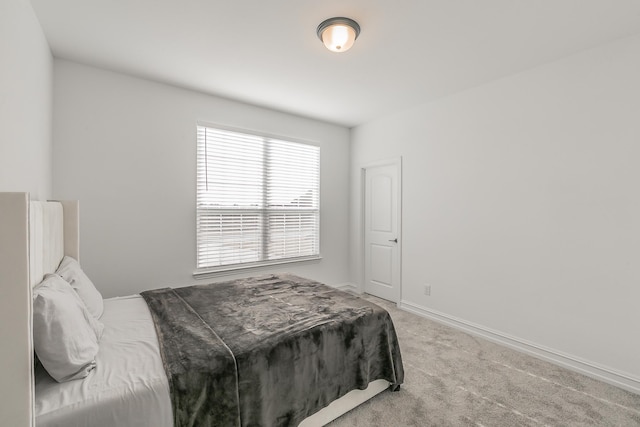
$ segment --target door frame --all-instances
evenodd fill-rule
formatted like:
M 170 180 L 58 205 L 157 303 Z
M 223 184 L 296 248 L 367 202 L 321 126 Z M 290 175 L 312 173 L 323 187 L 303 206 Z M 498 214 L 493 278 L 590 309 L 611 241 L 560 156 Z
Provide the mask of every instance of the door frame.
M 386 159 L 367 163 L 360 168 L 360 206 L 361 210 L 360 221 L 360 227 L 361 237 L 360 241 L 361 253 L 361 280 L 359 285 L 361 294 L 365 292 L 366 265 L 366 252 L 365 248 L 366 230 L 365 224 L 366 208 L 366 170 L 374 167 L 394 165 L 397 167 L 398 173 L 397 188 L 396 188 L 398 200 L 397 206 L 398 236 L 398 242 L 397 246 L 398 254 L 398 275 L 399 281 L 398 288 L 396 292 L 396 305 L 400 308 L 402 293 L 402 246 L 403 242 L 402 229 L 402 177 L 403 173 L 402 162 L 402 156 Z

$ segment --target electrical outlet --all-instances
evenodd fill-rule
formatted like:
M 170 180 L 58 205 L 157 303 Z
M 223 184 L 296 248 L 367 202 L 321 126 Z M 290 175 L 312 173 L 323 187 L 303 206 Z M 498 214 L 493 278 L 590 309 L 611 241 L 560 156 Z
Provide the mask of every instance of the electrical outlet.
M 424 294 L 428 296 L 432 295 L 431 294 L 431 285 L 427 284 L 425 284 L 424 289 Z

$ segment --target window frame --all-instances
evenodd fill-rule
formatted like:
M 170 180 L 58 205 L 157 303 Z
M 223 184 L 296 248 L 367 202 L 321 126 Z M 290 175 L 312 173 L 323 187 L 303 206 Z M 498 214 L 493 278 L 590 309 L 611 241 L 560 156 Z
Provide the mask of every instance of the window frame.
M 199 279 L 240 273 L 245 270 L 262 269 L 284 264 L 316 262 L 322 259 L 321 222 L 321 176 L 321 148 L 318 142 L 258 131 L 251 129 L 234 127 L 208 122 L 197 121 L 195 129 L 196 133 L 196 189 L 195 212 L 196 252 L 195 260 L 196 268 L 193 273 L 194 278 Z M 270 139 L 312 146 L 318 148 L 318 196 L 316 237 L 317 241 L 317 253 L 313 255 L 266 260 L 206 267 L 197 268 L 198 262 L 198 172 L 199 165 L 198 154 L 198 129 L 201 127 L 211 128 L 215 130 L 234 132 L 253 136 L 268 140 Z M 270 211 L 276 213 L 277 209 L 270 209 L 264 207 L 260 209 L 238 209 L 237 212 L 247 211 L 262 211 L 265 215 Z M 269 236 L 265 231 L 264 236 Z M 222 212 L 226 209 L 218 209 Z

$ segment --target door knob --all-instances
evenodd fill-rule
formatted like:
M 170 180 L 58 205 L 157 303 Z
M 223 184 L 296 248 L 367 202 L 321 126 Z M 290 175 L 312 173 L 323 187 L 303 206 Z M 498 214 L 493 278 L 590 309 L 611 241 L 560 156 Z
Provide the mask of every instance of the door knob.
M 388 241 L 391 242 L 397 243 L 398 241 L 398 239 L 396 238 Z

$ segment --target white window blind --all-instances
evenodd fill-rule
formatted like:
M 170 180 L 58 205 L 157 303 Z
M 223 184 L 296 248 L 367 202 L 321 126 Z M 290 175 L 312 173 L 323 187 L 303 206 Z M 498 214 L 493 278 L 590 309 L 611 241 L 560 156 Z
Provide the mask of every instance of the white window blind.
M 212 269 L 225 266 L 246 266 L 268 262 L 319 256 L 319 198 L 320 156 L 319 148 L 310 145 L 202 126 L 197 127 L 197 269 Z

